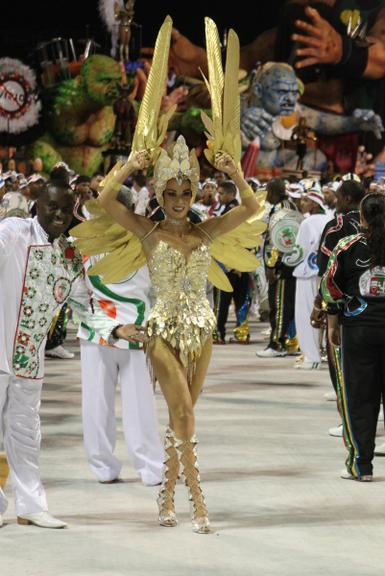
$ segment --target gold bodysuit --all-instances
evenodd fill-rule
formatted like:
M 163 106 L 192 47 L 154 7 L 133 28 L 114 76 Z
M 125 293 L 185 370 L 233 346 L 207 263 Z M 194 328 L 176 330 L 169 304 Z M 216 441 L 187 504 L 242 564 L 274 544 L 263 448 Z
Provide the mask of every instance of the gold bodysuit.
M 167 241 L 160 240 L 150 258 L 148 262 L 148 266 L 154 292 L 155 302 L 148 320 L 148 334 L 150 338 L 158 336 L 164 340 L 176 351 L 181 362 L 187 369 L 191 377 L 197 360 L 200 356 L 207 338 L 211 336 L 216 324 L 216 320 L 207 298 L 206 293 L 208 270 L 211 260 L 208 246 L 204 243 L 195 248 L 187 260 L 181 251 Z

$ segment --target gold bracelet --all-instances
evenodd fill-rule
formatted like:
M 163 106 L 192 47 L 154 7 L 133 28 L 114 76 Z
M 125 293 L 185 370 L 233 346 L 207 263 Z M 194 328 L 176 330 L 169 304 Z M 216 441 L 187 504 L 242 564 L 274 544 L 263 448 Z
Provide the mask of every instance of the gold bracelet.
M 254 196 L 254 193 L 250 186 L 248 186 L 248 187 L 241 191 L 240 190 L 240 195 L 241 199 L 249 198 L 250 197 Z

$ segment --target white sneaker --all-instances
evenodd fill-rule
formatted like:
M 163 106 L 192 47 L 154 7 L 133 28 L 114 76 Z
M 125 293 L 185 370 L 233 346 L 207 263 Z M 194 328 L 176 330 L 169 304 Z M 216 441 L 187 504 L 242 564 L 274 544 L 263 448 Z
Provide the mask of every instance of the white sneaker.
M 324 399 L 328 401 L 335 401 L 337 400 L 337 396 L 334 390 L 332 390 L 324 394 Z
M 65 349 L 63 346 L 60 345 L 50 350 L 46 350 L 45 352 L 45 356 L 56 358 L 65 359 L 73 359 L 75 356 L 75 354 Z
M 340 476 L 342 479 L 355 480 L 361 482 L 372 482 L 373 480 L 373 476 L 372 474 L 364 475 L 357 477 L 355 476 L 345 469 L 341 472 Z
M 340 475 L 341 478 L 343 479 L 356 480 L 356 477 L 349 472 L 345 467 L 341 472 Z
M 311 362 L 305 361 L 307 362 L 297 363 L 296 363 L 294 367 L 297 369 L 304 370 L 319 370 L 321 367 L 321 363 L 319 362 Z
M 148 482 L 146 480 L 146 482 L 142 480 L 142 484 L 145 486 L 152 487 L 156 486 L 160 486 L 162 484 L 162 480 L 160 480 L 156 481 L 152 480 Z
M 66 523 L 54 517 L 46 511 L 42 511 L 37 513 L 26 514 L 22 516 L 17 516 L 17 523 L 20 525 L 34 525 L 39 527 L 48 528 L 58 529 L 67 527 Z
M 343 435 L 343 426 L 342 424 L 336 427 L 329 428 L 329 430 L 328 432 L 330 436 L 337 437 L 342 437 Z
M 383 443 L 377 447 L 377 445 L 374 451 L 374 455 L 379 456 L 385 456 L 385 443 Z
M 141 474 L 141 478 L 143 485 L 148 486 L 157 486 L 162 484 L 163 479 L 163 475 L 157 474 L 154 472 L 149 472 Z
M 259 357 L 271 358 L 276 357 L 283 357 L 287 355 L 287 351 L 281 351 L 275 350 L 270 347 L 265 348 L 267 349 L 257 351 L 256 354 Z

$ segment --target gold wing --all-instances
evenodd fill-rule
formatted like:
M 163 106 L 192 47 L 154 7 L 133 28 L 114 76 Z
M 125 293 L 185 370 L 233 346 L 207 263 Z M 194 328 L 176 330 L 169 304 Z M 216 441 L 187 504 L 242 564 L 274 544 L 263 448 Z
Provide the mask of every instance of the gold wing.
M 243 272 L 253 271 L 260 265 L 260 261 L 256 258 L 255 253 L 250 250 L 257 249 L 261 244 L 263 239 L 262 234 L 266 229 L 266 224 L 261 220 L 264 210 L 265 193 L 261 192 L 257 194 L 260 207 L 259 211 L 248 220 L 229 232 L 218 237 L 210 244 L 210 253 L 212 257 L 208 278 L 216 287 L 224 291 L 232 291 L 231 285 L 226 275 L 217 262 L 221 263 L 229 269 L 233 269 Z
M 143 266 L 146 262 L 141 243 L 138 237 L 121 226 L 102 208 L 95 199 L 86 203 L 86 207 L 92 218 L 72 228 L 70 232 L 72 236 L 76 238 L 74 242 L 84 256 L 107 254 L 88 270 L 88 275 L 101 275 L 104 283 L 115 283 L 123 280 L 127 275 Z
M 217 28 L 215 24 L 210 18 L 205 17 L 206 42 L 209 77 L 204 79 L 211 97 L 212 119 L 202 112 L 201 117 L 206 129 L 206 135 L 208 139 L 207 148 L 204 152 L 210 163 L 214 164 L 215 154 L 220 151 L 228 153 L 238 165 L 241 158 L 240 123 L 240 101 L 238 81 L 239 65 L 239 40 L 237 34 L 231 29 L 228 35 L 227 41 L 226 62 L 225 73 L 223 73 L 220 42 Z

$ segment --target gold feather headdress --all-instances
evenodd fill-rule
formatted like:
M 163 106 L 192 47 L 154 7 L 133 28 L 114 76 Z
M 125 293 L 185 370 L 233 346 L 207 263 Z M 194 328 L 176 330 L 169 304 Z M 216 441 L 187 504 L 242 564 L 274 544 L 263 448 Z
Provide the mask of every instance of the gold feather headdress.
M 198 161 L 194 149 L 190 152 L 184 138 L 181 134 L 177 139 L 171 151 L 171 156 L 166 150 L 162 149 L 154 168 L 154 186 L 157 200 L 160 206 L 164 206 L 163 193 L 166 187 L 167 182 L 172 179 L 176 179 L 179 185 L 184 180 L 189 180 L 191 184 L 192 194 L 191 204 L 194 203 L 198 187 L 200 170 Z

